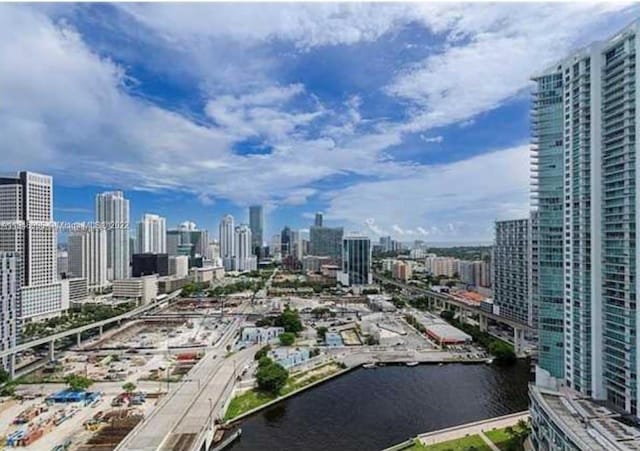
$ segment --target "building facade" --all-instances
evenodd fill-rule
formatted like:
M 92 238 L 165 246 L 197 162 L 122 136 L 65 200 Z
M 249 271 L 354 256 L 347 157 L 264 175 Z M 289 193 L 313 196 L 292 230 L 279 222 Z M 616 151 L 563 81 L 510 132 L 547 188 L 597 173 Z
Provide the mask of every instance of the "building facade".
M 249 207 L 249 225 L 252 237 L 252 253 L 260 259 L 262 256 L 262 251 L 264 236 L 264 214 L 262 205 L 254 205 Z
M 166 243 L 167 239 L 166 230 L 166 218 L 153 214 L 144 214 L 141 220 L 138 224 L 137 245 L 135 252 L 139 254 L 146 253 L 151 253 L 162 254 L 167 253 L 167 247 Z
M 529 254 L 530 250 L 530 220 L 522 219 L 502 221 L 495 221 L 495 239 L 492 264 L 494 306 L 498 307 L 500 315 L 523 323 L 533 325 L 533 312 L 531 299 L 529 291 L 530 285 L 530 258 Z
M 0 223 L 4 223 L 0 230 L 0 251 L 11 252 L 19 254 L 22 266 L 22 298 L 21 319 L 31 319 L 39 316 L 46 317 L 60 314 L 62 310 L 62 301 L 57 271 L 57 232 L 53 218 L 53 182 L 50 176 L 25 171 L 12 175 L 0 176 Z
M 86 279 L 89 289 L 93 291 L 99 291 L 103 290 L 109 286 L 107 270 L 107 232 L 104 228 L 93 227 L 74 232 L 68 236 L 69 268 L 69 272 L 75 277 L 81 277 Z
M 226 271 L 230 271 L 234 270 L 235 235 L 234 217 L 230 215 L 225 215 L 220 222 L 219 227 L 219 234 L 220 256 Z
M 616 411 L 638 417 L 640 398 L 638 394 L 640 371 L 637 297 L 639 280 L 636 273 L 640 258 L 636 248 L 636 228 L 640 209 L 637 204 L 636 188 L 640 123 L 637 119 L 640 103 L 640 95 L 637 90 L 639 79 L 640 22 L 635 22 L 611 38 L 575 52 L 534 78 L 537 86 L 534 102 L 534 170 L 537 174 L 534 193 L 537 200 L 532 238 L 532 292 L 538 310 L 539 358 L 536 385 L 544 388 L 563 387 L 563 394 L 567 391 L 605 403 Z M 534 406 L 534 430 L 542 430 L 544 418 L 553 418 L 557 404 L 541 402 Z M 545 449 L 546 443 L 534 435 L 534 448 Z
M 97 194 L 95 202 L 95 213 L 96 221 L 105 227 L 107 234 L 107 272 L 109 280 L 129 278 L 129 261 L 130 255 L 129 244 L 129 223 L 130 215 L 129 200 L 125 198 L 122 191 L 114 191 Z
M 23 265 L 18 254 L 11 252 L 0 252 L 0 350 L 4 351 L 15 347 L 19 340 L 20 328 L 21 295 L 22 269 Z M 4 369 L 9 370 L 10 366 L 9 357 L 2 357 L 2 365 Z M 15 368 L 12 364 L 11 368 Z
M 340 282 L 344 285 L 349 286 L 355 286 L 370 285 L 372 282 L 371 259 L 371 243 L 369 237 L 362 235 L 351 235 L 343 238 L 342 251 L 342 270 L 338 277 Z
M 155 274 L 161 277 L 169 275 L 169 258 L 167 254 L 141 253 L 143 254 L 134 254 L 132 261 L 132 277 L 140 277 Z
M 257 260 L 255 256 L 252 252 L 252 240 L 251 231 L 248 225 L 242 224 L 235 228 L 235 235 L 234 239 L 235 247 L 233 269 L 237 271 L 252 271 L 257 269 Z

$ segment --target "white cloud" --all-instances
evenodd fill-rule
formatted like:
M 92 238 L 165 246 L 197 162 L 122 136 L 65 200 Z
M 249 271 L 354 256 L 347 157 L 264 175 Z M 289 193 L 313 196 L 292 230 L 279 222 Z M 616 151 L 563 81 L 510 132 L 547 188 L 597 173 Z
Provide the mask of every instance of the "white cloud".
M 477 156 L 467 160 L 444 165 L 424 166 L 408 174 L 399 174 L 395 179 L 360 183 L 332 193 L 327 211 L 332 217 L 357 225 L 366 220 L 375 222 L 378 227 L 393 230 L 398 238 L 410 235 L 429 235 L 431 239 L 444 239 L 457 238 L 465 241 L 487 239 L 486 226 L 495 220 L 507 217 L 526 217 L 528 209 L 529 149 L 525 145 Z M 489 174 L 502 174 L 494 178 Z
M 445 9 L 440 5 L 423 4 L 416 6 L 422 11 L 421 18 L 428 27 L 447 36 L 449 43 L 442 52 L 437 52 L 417 64 L 413 63 L 400 72 L 392 84 L 386 88 L 388 93 L 409 101 L 415 109 L 412 120 L 403 128 L 408 131 L 417 131 L 467 120 L 477 114 L 495 108 L 527 87 L 530 76 L 561 57 L 576 44 L 606 36 L 615 30 L 607 23 L 607 13 L 628 8 L 628 3 L 575 3 L 483 4 L 447 4 Z
M 444 141 L 444 137 L 440 135 L 436 136 L 429 137 L 425 135 L 421 134 L 420 137 L 421 140 L 427 143 L 441 143 Z

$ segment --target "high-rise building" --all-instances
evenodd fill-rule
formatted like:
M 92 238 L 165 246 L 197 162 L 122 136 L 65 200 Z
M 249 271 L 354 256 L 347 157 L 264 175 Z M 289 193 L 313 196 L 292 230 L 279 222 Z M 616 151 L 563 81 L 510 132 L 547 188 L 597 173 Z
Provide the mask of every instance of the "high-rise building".
M 21 319 L 50 316 L 59 314 L 63 308 L 60 285 L 57 273 L 57 231 L 54 224 L 52 211 L 53 197 L 53 182 L 50 176 L 25 171 L 12 175 L 0 176 L 0 222 L 4 224 L 0 229 L 0 250 L 19 254 L 22 266 Z
M 257 262 L 256 257 L 252 254 L 251 245 L 251 231 L 248 225 L 242 224 L 235 228 L 235 235 L 234 240 L 235 248 L 233 261 L 234 261 L 233 269 L 239 271 L 252 271 L 257 269 Z
M 225 215 L 220 222 L 219 227 L 220 256 L 225 270 L 230 271 L 234 270 L 234 266 L 235 246 L 234 242 L 235 238 L 235 229 L 233 216 L 229 215 Z
M 554 69 L 535 77 L 536 89 L 532 104 L 533 155 L 532 160 L 532 207 L 536 216 L 536 235 L 532 237 L 532 270 L 531 295 L 538 312 L 539 367 L 547 371 L 555 378 L 562 378 L 564 373 L 563 357 L 564 353 L 564 326 L 563 223 L 563 167 L 564 163 L 563 150 L 563 128 L 564 120 L 562 71 Z
M 317 212 L 315 215 L 315 219 L 314 224 L 315 227 L 323 227 L 323 215 L 321 212 Z
M 495 221 L 495 242 L 493 252 L 493 281 L 492 285 L 493 291 L 494 305 L 498 307 L 500 315 L 527 324 L 533 324 L 533 312 L 531 298 L 529 293 L 530 263 L 529 253 L 530 233 L 529 219 L 515 219 L 517 220 Z
M 129 242 L 129 200 L 125 198 L 122 191 L 113 191 L 111 192 L 106 192 L 96 195 L 95 204 L 95 212 L 96 222 L 101 223 L 107 232 L 107 271 L 109 280 L 129 278 L 129 257 L 130 259 Z
M 371 262 L 372 258 L 371 253 L 371 244 L 370 239 L 365 235 L 354 235 L 345 236 L 342 241 L 342 271 L 338 275 L 338 279 L 343 285 L 350 286 L 357 286 L 368 285 L 372 283 L 372 279 Z
M 533 106 L 534 142 L 534 193 L 537 203 L 532 222 L 532 292 L 537 308 L 539 339 L 539 358 L 536 384 L 543 387 L 561 385 L 568 391 L 603 401 L 615 409 L 638 417 L 640 400 L 638 392 L 640 370 L 637 295 L 640 290 L 637 272 L 639 255 L 636 248 L 636 234 L 638 207 L 636 188 L 640 122 L 637 117 L 640 94 L 637 88 L 640 75 L 640 22 L 635 22 L 608 40 L 596 43 L 575 52 L 534 78 L 537 85 Z M 576 432 L 566 433 L 559 424 L 548 425 L 559 416 L 548 414 L 553 405 L 544 401 L 545 394 L 536 388 L 532 391 L 533 449 L 586 449 L 575 444 Z M 602 449 L 615 449 L 601 444 Z
M 172 275 L 181 278 L 187 277 L 189 272 L 189 257 L 185 256 L 169 256 L 168 262 L 169 268 L 169 275 Z
M 167 248 L 166 243 L 167 239 L 166 232 L 166 218 L 153 214 L 145 214 L 138 225 L 137 246 L 135 253 L 150 253 L 163 254 L 167 252 Z
M 0 350 L 4 351 L 15 347 L 19 337 L 20 330 L 21 288 L 22 272 L 23 266 L 18 254 L 13 252 L 0 252 Z M 3 368 L 10 371 L 15 370 L 15 362 L 9 362 L 10 357 L 2 357 L 2 364 Z
M 264 214 L 262 205 L 249 206 L 249 224 L 252 236 L 252 250 L 253 254 L 260 258 L 262 257 L 263 238 L 264 228 Z
M 281 253 L 283 258 L 291 254 L 293 241 L 292 236 L 292 230 L 286 225 L 281 232 L 280 247 Z
M 107 274 L 107 232 L 104 228 L 92 227 L 86 229 L 74 232 L 68 236 L 69 262 L 69 271 L 75 277 L 85 278 L 87 282 L 88 290 L 101 291 L 109 286 Z
M 310 249 L 309 251 L 311 255 L 332 257 L 336 261 L 340 260 L 342 252 L 342 248 L 343 228 L 339 227 L 335 228 L 313 225 L 315 226 L 310 227 Z
M 57 254 L 57 272 L 59 277 L 63 277 L 69 272 L 68 261 L 68 251 L 64 250 L 58 249 Z
M 172 230 L 167 230 L 166 235 L 166 248 L 168 256 L 175 256 L 179 255 L 179 247 L 181 243 L 181 232 L 176 229 Z
M 142 253 L 140 254 L 134 254 L 132 261 L 132 277 L 140 277 L 155 274 L 162 277 L 169 275 L 169 258 L 167 254 Z

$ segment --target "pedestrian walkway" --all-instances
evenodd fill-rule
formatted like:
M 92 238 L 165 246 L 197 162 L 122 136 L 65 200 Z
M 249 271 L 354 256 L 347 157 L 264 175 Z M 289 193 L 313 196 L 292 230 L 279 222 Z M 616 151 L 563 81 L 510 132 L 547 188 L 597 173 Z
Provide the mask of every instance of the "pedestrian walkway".
M 526 422 L 529 418 L 529 411 L 521 412 L 490 419 L 465 424 L 428 433 L 418 435 L 418 439 L 425 445 L 430 445 L 457 439 L 470 435 L 480 435 L 483 440 L 495 451 L 500 451 L 485 435 L 484 432 L 496 429 L 505 428 L 509 426 L 514 426 L 521 420 Z

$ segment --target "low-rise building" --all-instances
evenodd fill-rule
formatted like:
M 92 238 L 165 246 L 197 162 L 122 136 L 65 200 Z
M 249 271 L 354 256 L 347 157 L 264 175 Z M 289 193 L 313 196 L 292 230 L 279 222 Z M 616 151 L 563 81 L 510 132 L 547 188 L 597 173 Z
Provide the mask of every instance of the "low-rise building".
M 392 298 L 391 296 L 383 295 L 377 294 L 379 295 L 367 295 L 367 302 L 369 307 L 372 311 L 393 312 L 397 309 L 396 308 L 392 301 L 391 303 Z
M 63 300 L 63 304 L 69 305 L 72 303 L 81 303 L 87 300 L 88 296 L 88 286 L 86 278 L 77 277 L 77 278 L 62 279 L 61 284 Z
M 134 300 L 140 305 L 144 305 L 155 301 L 158 294 L 158 275 L 151 275 L 142 277 L 113 280 L 113 299 L 125 299 Z
M 284 327 L 246 327 L 242 329 L 241 336 L 241 341 L 245 343 L 260 344 L 273 342 L 277 340 L 280 334 L 284 333 Z
M 331 265 L 334 261 L 333 257 L 326 256 L 322 256 L 308 255 L 302 257 L 302 270 L 305 272 L 320 272 L 323 265 Z
M 225 271 L 223 266 L 206 266 L 201 268 L 195 267 L 190 269 L 190 273 L 195 283 L 207 283 L 211 282 L 215 280 L 220 280 L 224 278 Z
M 276 362 L 286 368 L 289 368 L 309 360 L 310 356 L 310 349 L 305 347 L 301 348 L 277 348 L 270 351 L 269 356 Z
M 325 342 L 326 346 L 331 347 L 340 347 L 344 346 L 343 341 L 341 336 L 339 332 L 328 331 L 325 335 Z
M 158 294 L 166 294 L 178 290 L 182 288 L 190 283 L 190 279 L 188 277 L 169 276 L 158 278 Z

